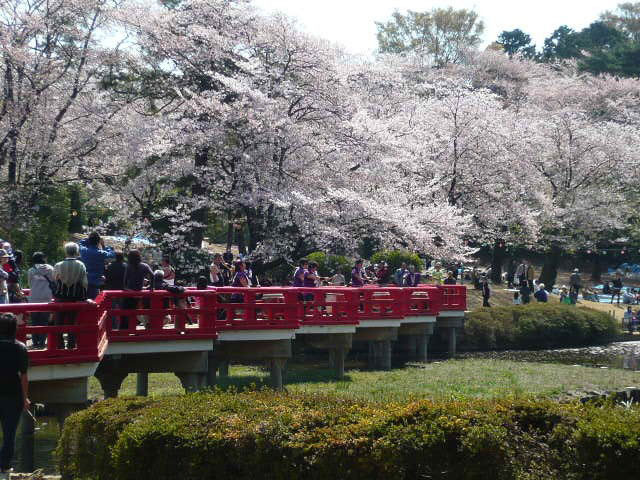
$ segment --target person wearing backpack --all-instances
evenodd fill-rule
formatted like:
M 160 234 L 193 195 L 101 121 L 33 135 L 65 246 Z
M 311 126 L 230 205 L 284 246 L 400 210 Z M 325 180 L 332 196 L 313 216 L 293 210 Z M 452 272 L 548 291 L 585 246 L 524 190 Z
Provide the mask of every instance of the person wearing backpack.
M 54 268 L 46 262 L 46 258 L 43 252 L 35 252 L 32 257 L 32 266 L 27 273 L 28 282 L 30 289 L 30 294 L 28 298 L 28 303 L 48 303 L 52 301 L 54 285 L 53 280 L 54 272 Z M 50 317 L 50 312 L 31 312 L 30 317 L 31 325 L 36 326 L 45 326 L 49 325 Z M 37 349 L 41 349 L 45 348 L 46 334 L 33 334 L 33 346 Z
M 54 302 L 62 303 L 79 302 L 83 302 L 88 300 L 88 284 L 87 271 L 84 263 L 79 260 L 80 253 L 78 244 L 69 241 L 64 247 L 66 258 L 54 266 L 54 273 L 53 278 L 55 285 L 53 292 Z M 76 321 L 76 311 L 60 311 L 56 317 L 55 325 L 74 325 Z M 75 348 L 75 333 L 67 333 L 67 349 L 71 349 Z M 60 349 L 65 349 L 64 343 L 63 332 L 58 335 L 58 345 Z

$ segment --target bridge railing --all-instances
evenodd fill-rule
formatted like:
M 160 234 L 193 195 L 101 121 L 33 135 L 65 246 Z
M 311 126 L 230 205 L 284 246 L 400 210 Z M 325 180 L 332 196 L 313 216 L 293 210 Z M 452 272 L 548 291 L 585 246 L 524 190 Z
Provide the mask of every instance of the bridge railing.
M 188 289 L 181 293 L 172 293 L 164 290 L 146 291 L 103 291 L 96 300 L 108 317 L 107 328 L 109 339 L 116 342 L 127 342 L 216 338 L 216 293 L 210 290 L 202 291 Z
M 85 302 L 74 302 L 72 303 L 25 303 L 0 305 L 0 313 L 12 313 L 18 317 L 19 324 L 17 334 L 17 338 L 28 345 L 31 366 L 77 363 L 100 362 L 108 343 L 106 327 L 106 317 L 97 304 Z M 35 326 L 30 324 L 37 315 L 41 316 L 40 321 L 47 324 Z
M 442 303 L 440 309 L 443 311 L 465 311 L 467 307 L 467 294 L 466 286 L 462 285 L 442 285 L 438 286 L 442 293 Z
M 320 287 L 316 288 L 297 288 L 293 289 L 297 292 L 296 298 L 298 306 L 297 313 L 303 325 L 315 326 L 350 325 L 357 325 L 358 321 L 358 299 L 359 295 L 358 290 L 341 287 Z
M 405 311 L 405 297 L 403 292 L 403 288 L 395 287 L 382 287 L 370 285 L 363 288 L 357 289 L 359 298 L 358 313 L 358 320 L 403 319 Z
M 215 292 L 215 302 L 213 307 L 216 311 L 215 320 L 215 326 L 218 331 L 225 330 L 262 330 L 297 329 L 300 324 L 298 293 L 297 289 L 286 287 L 265 287 L 253 288 L 231 287 L 219 287 L 208 291 Z
M 405 316 L 437 316 L 441 309 L 442 305 L 442 290 L 435 286 L 431 285 L 423 285 L 416 287 L 403 287 L 404 298 Z

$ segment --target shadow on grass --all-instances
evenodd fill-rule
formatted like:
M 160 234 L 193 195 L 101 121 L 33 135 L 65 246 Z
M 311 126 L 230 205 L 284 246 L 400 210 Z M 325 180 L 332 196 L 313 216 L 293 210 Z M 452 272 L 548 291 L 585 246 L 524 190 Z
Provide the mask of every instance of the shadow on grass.
M 315 383 L 342 384 L 352 382 L 352 378 L 347 374 L 340 380 L 336 378 L 336 372 L 332 369 L 326 368 L 316 368 L 309 366 L 292 365 L 287 367 L 283 375 L 283 381 L 285 386 L 294 384 Z M 269 370 L 266 368 L 261 368 L 265 375 L 264 376 L 254 375 L 242 375 L 234 376 L 232 371 L 229 377 L 217 377 L 216 387 L 224 391 L 231 389 L 235 389 L 239 390 L 270 387 L 271 383 L 269 375 Z

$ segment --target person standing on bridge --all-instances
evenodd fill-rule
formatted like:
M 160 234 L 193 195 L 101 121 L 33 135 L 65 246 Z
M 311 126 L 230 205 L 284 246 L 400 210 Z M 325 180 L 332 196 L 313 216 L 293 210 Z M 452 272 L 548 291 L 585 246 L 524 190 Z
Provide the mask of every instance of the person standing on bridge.
M 66 257 L 63 261 L 57 263 L 54 267 L 54 271 L 53 278 L 55 286 L 53 293 L 54 298 L 54 302 L 65 302 L 63 303 L 86 301 L 88 298 L 88 280 L 85 264 L 78 259 L 79 255 L 79 246 L 75 243 L 71 242 L 66 244 L 64 248 Z M 76 316 L 76 311 L 62 311 L 57 314 L 56 325 L 71 325 L 75 324 Z M 71 349 L 75 348 L 75 333 L 67 333 L 67 348 Z M 64 349 L 64 337 L 62 332 L 58 337 L 59 348 Z
M 80 259 L 87 269 L 88 285 L 87 298 L 94 300 L 104 285 L 105 275 L 105 260 L 115 258 L 115 252 L 112 248 L 104 246 L 104 241 L 97 232 L 92 232 L 87 239 L 80 241 L 79 245 L 80 253 Z
M 306 275 L 308 271 L 308 267 L 309 263 L 307 259 L 301 259 L 297 268 L 294 273 L 293 278 L 292 286 L 297 287 L 304 287 L 304 280 Z
M 5 304 L 9 303 L 7 281 L 9 274 L 4 270 L 4 265 L 9 262 L 10 256 L 4 249 L 0 249 L 0 304 Z
M 35 252 L 32 257 L 32 262 L 33 266 L 27 272 L 30 289 L 29 303 L 48 303 L 52 301 L 53 297 L 53 280 L 54 270 L 52 266 L 47 264 L 45 255 L 41 252 Z M 32 326 L 49 326 L 50 312 L 33 312 L 29 314 Z M 32 336 L 34 348 L 41 349 L 45 347 L 46 334 L 35 334 Z
M 148 264 L 142 262 L 142 257 L 139 250 L 130 250 L 127 256 L 128 263 L 125 270 L 124 281 L 124 290 L 137 291 L 143 291 L 145 280 L 149 281 L 151 291 L 154 291 L 153 278 L 153 272 Z M 135 297 L 128 297 L 123 300 L 123 308 L 129 310 L 134 310 L 138 308 L 139 302 L 139 298 Z M 128 317 L 121 317 L 120 329 L 129 329 L 129 324 Z M 141 314 L 141 319 L 145 318 Z
M 0 314 L 0 420 L 3 436 L 3 443 L 0 452 L 0 473 L 5 474 L 11 471 L 10 465 L 14 454 L 16 433 L 22 410 L 27 410 L 31 407 L 28 395 L 28 356 L 26 346 L 22 343 L 16 340 L 17 320 L 13 313 Z
M 356 287 L 363 287 L 367 279 L 365 272 L 363 268 L 363 259 L 358 259 L 355 264 L 354 268 L 352 269 L 351 276 L 351 286 Z

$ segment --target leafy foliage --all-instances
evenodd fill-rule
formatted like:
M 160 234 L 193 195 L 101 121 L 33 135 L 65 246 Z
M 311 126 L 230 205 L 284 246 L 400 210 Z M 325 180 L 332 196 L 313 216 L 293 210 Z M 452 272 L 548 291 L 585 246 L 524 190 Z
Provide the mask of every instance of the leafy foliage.
M 260 391 L 195 394 L 154 400 L 133 398 L 104 401 L 72 416 L 66 421 L 58 449 L 62 474 L 79 480 L 92 478 L 96 480 L 154 478 L 158 480 L 177 478 L 294 479 L 385 479 L 390 478 L 483 479 L 489 470 L 496 479 L 540 479 L 570 478 L 577 479 L 634 478 L 640 474 L 637 458 L 640 438 L 640 410 L 612 406 L 596 407 L 521 399 L 489 401 L 448 402 L 374 403 L 342 399 L 332 396 L 301 394 L 281 394 Z
M 467 317 L 461 346 L 465 348 L 486 350 L 499 349 L 536 349 L 563 348 L 602 344 L 613 340 L 619 332 L 619 327 L 616 321 L 605 313 L 585 308 L 578 308 L 566 305 L 534 304 L 480 309 L 469 313 Z
M 372 256 L 371 261 L 373 263 L 378 263 L 387 262 L 392 273 L 401 266 L 402 262 L 408 265 L 414 265 L 420 272 L 424 267 L 425 265 L 423 260 L 415 253 L 404 250 L 384 250 L 376 253 Z
M 450 63 L 461 63 L 467 51 L 479 45 L 484 28 L 484 24 L 473 10 L 462 9 L 458 10 L 451 8 L 436 8 L 430 11 L 423 12 L 409 11 L 404 15 L 397 11 L 392 14 L 392 19 L 385 23 L 377 22 L 379 50 L 384 53 L 404 53 L 411 52 L 431 59 L 433 64 L 440 67 Z
M 327 254 L 323 252 L 314 252 L 305 257 L 310 261 L 318 262 L 318 271 L 321 277 L 327 277 L 339 272 L 343 274 L 348 279 L 352 268 L 352 262 L 347 257 L 338 255 Z

